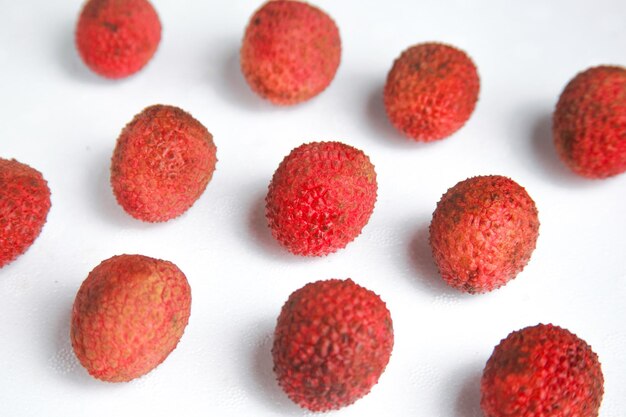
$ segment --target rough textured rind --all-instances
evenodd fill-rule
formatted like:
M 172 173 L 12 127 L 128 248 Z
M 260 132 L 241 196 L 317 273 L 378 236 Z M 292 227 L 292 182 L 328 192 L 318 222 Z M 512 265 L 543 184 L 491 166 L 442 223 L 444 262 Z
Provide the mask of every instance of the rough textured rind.
M 85 4 L 79 17 L 76 29 L 75 40 L 78 51 L 85 64 L 93 71 L 102 76 L 114 79 L 126 77 L 138 71 L 145 66 L 155 53 L 161 39 L 161 26 L 157 13 L 151 4 L 145 0 L 89 0 Z
M 240 64 L 244 76 L 253 91 L 275 104 L 284 105 L 291 105 L 310 99 L 325 90 L 334 77 L 340 63 L 341 51 L 341 43 L 338 28 L 332 19 L 323 11 L 304 2 L 275 0 L 265 3 L 252 17 L 246 29 L 240 53 Z
M 344 247 L 358 236 L 372 214 L 376 200 L 377 186 L 375 170 L 369 159 L 362 151 L 339 142 L 314 142 L 295 148 L 280 164 L 271 181 L 266 199 L 266 216 L 273 235 L 284 247 L 294 254 L 309 256 L 323 256 Z
M 93 377 L 108 382 L 125 382 L 146 374 L 162 362 L 178 344 L 189 319 L 191 302 L 191 291 L 185 276 L 173 263 L 138 255 L 119 255 L 104 261 L 91 272 L 78 291 L 72 311 L 71 340 L 74 351 L 80 362 Z
M 282 309 L 277 321 L 272 352 L 275 373 L 279 384 L 292 401 L 304 408 L 314 411 L 326 411 L 343 407 L 351 404 L 368 393 L 377 382 L 387 365 L 391 355 L 394 341 L 391 316 L 383 301 L 374 293 L 348 280 L 333 279 L 311 283 L 292 293 Z
M 485 367 L 481 382 L 481 405 L 486 417 L 597 417 L 603 394 L 603 376 L 598 357 L 587 343 L 570 332 L 557 326 L 538 324 L 512 333 L 495 348 Z
M 467 293 L 481 293 L 491 291 L 505 284 L 516 276 L 527 264 L 536 245 L 539 226 L 538 213 L 534 202 L 524 188 L 509 178 L 498 176 L 478 176 L 460 182 L 446 192 L 438 203 L 430 225 L 430 243 L 435 262 L 443 279 L 451 286 Z
M 555 146 L 560 157 L 567 166 L 576 173 L 587 178 L 605 178 L 626 172 L 626 68 L 611 66 L 599 66 L 587 70 L 579 74 L 566 86 L 559 99 L 553 117 L 553 134 Z
M 39 235 L 45 223 L 51 206 L 50 193 L 47 183 L 40 172 L 13 159 L 9 160 L 0 158 L 0 268 L 14 260 L 28 249 Z
M 117 200 L 124 210 L 137 219 L 150 222 L 162 222 L 179 216 L 191 207 L 204 191 L 213 174 L 217 160 L 216 151 L 212 136 L 204 126 L 190 115 L 177 107 L 161 105 L 155 105 L 145 109 L 132 120 L 121 133 L 112 157 L 111 168 L 111 184 Z
M 422 43 L 409 48 L 395 61 L 388 75 L 384 90 L 384 102 L 386 111 L 390 121 L 398 130 L 414 140 L 428 142 L 445 138 L 459 130 L 466 122 L 474 111 L 479 96 L 480 82 L 476 67 L 470 58 L 463 51 L 448 45 L 437 43 Z

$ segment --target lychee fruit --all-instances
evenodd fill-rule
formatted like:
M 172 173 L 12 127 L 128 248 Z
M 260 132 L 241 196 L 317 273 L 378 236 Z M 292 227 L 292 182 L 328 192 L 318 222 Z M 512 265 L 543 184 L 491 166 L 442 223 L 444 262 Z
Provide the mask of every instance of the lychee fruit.
M 484 369 L 481 384 L 481 405 L 486 417 L 597 417 L 603 394 L 603 376 L 600 363 L 597 356 L 586 342 L 567 330 L 550 324 L 541 324 L 511 333 L 496 346 Z
M 526 266 L 536 245 L 539 226 L 538 213 L 534 202 L 524 188 L 509 178 L 494 175 L 473 177 L 460 182 L 446 192 L 438 203 L 429 228 L 432 253 L 441 275 L 448 285 L 468 293 L 484 293 L 500 287 L 512 279 Z
M 479 94 L 480 82 L 476 67 L 465 52 L 452 46 L 439 43 L 423 43 L 411 47 L 403 52 L 395 61 L 388 75 L 384 90 L 384 104 L 389 120 L 400 132 L 417 141 L 429 142 L 445 138 L 453 134 L 465 124 L 475 109 Z
M 614 66 L 597 66 L 578 74 L 565 88 L 560 97 L 553 115 L 553 136 L 558 155 L 571 170 L 580 175 L 589 178 L 604 178 L 620 174 L 626 171 L 626 68 Z
M 356 284 L 350 279 L 344 280 L 332 279 L 308 284 L 292 293 L 283 307 L 277 321 L 272 352 L 275 373 L 280 386 L 292 401 L 304 408 L 314 411 L 328 411 L 349 405 L 367 394 L 376 383 L 388 364 L 392 351 L 394 340 L 391 316 L 384 302 L 373 292 Z
M 291 105 L 305 101 L 319 94 L 331 83 L 339 66 L 341 53 L 341 43 L 338 28 L 332 19 L 323 11 L 304 2 L 276 0 L 265 3 L 252 17 L 246 29 L 240 53 L 241 69 L 246 80 L 252 90 L 262 97 L 277 105 Z
M 376 172 L 368 157 L 360 150 L 339 142 L 314 142 L 296 147 L 280 164 L 272 178 L 266 198 L 266 215 L 272 234 L 286 249 L 295 254 L 309 256 L 323 256 L 344 247 L 358 236 L 373 212 L 377 191 Z
M 174 263 L 138 255 L 121 255 L 107 259 L 91 271 L 77 293 L 72 312 L 71 327 L 71 343 L 78 360 L 93 377 L 108 382 L 126 382 L 146 374 L 164 361 L 177 345 L 182 336 L 190 315 L 191 293 L 186 277 Z
M 0 158 L 0 268 L 11 262 L 28 249 L 39 235 L 45 223 L 51 206 L 50 193 L 47 183 L 40 172 L 13 159 L 9 160 Z
M 112 157 L 111 168 L 111 183 L 116 199 L 126 212 L 138 219 L 149 222 L 162 222 L 179 216 L 191 207 L 204 191 L 213 174 L 217 160 L 216 149 L 210 132 L 188 113 L 177 107 L 162 105 L 155 105 L 147 108 L 137 115 L 122 131 L 119 137 Z
M 161 36 L 161 26 L 157 13 L 148 0 L 87 0 L 79 16 L 75 34 L 75 41 L 79 54 L 86 65 L 93 71 L 101 76 L 113 79 L 123 78 L 135 73 L 145 66 L 153 56 L 159 44 Z

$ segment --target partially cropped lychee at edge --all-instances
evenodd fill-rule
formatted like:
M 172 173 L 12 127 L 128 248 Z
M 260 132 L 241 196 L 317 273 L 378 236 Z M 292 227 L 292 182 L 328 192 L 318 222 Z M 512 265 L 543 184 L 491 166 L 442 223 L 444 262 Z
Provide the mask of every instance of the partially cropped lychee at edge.
M 295 254 L 309 256 L 323 256 L 341 249 L 358 236 L 373 212 L 377 193 L 376 172 L 368 157 L 360 150 L 339 142 L 313 142 L 296 147 L 280 164 L 272 178 L 266 198 L 266 215 L 272 234 L 286 249 Z
M 274 0 L 266 3 L 252 16 L 246 29 L 240 53 L 241 70 L 251 89 L 262 97 L 277 105 L 291 105 L 305 101 L 317 95 L 327 88 L 333 79 L 340 63 L 341 43 L 338 28 L 332 19 L 323 11 L 304 2 L 288 0 Z
M 51 206 L 50 193 L 47 183 L 40 172 L 13 159 L 9 160 L 0 158 L 0 268 L 11 262 L 26 251 L 34 242 L 41 232 L 46 220 Z
M 587 343 L 567 330 L 550 324 L 541 324 L 516 331 L 510 334 L 496 346 L 484 369 L 481 384 L 481 405 L 486 417 L 597 417 L 602 400 L 604 379 L 598 357 Z
M 467 293 L 484 293 L 500 287 L 515 277 L 527 264 L 536 245 L 539 227 L 538 212 L 534 202 L 525 189 L 511 179 L 501 176 L 494 175 L 473 177 L 460 182 L 446 192 L 438 203 L 433 215 L 429 230 L 432 253 L 441 275 L 448 285 Z
M 75 40 L 78 51 L 83 61 L 91 70 L 100 75 L 112 79 L 123 78 L 135 73 L 144 67 L 150 60 L 158 47 L 161 37 L 161 26 L 157 13 L 149 1 L 145 0 L 88 0 L 83 7 L 78 20 L 75 36 Z
M 429 142 L 445 138 L 456 132 L 467 122 L 474 110 L 479 96 L 480 82 L 476 66 L 465 52 L 452 46 L 439 43 L 423 43 L 411 47 L 403 52 L 395 61 L 388 75 L 384 90 L 384 104 L 389 120 L 400 132 L 417 141 Z
M 188 113 L 174 106 L 154 105 L 143 110 L 123 129 L 119 137 L 112 157 L 111 168 L 111 186 L 118 202 L 132 217 L 149 222 L 163 222 L 179 216 L 189 209 L 202 194 L 213 175 L 217 161 L 216 150 L 211 133 L 198 121 Z
M 563 162 L 575 173 L 588 178 L 605 178 L 626 172 L 626 68 L 614 66 L 598 66 L 580 73 L 568 83 L 560 97 L 553 115 L 553 137 L 558 154 Z
M 71 327 L 71 343 L 78 360 L 93 377 L 108 382 L 126 382 L 146 374 L 165 360 L 177 345 L 182 336 L 190 315 L 191 291 L 185 275 L 177 266 L 170 262 L 139 255 L 120 255 L 107 259 L 91 271 L 77 293 L 72 312 Z
M 392 352 L 394 341 L 392 319 L 384 302 L 373 292 L 356 284 L 351 280 L 332 280 L 313 282 L 292 293 L 283 307 L 277 321 L 272 352 L 275 371 L 279 385 L 292 401 L 304 408 L 314 411 L 328 411 L 349 405 L 370 392 L 387 366 Z

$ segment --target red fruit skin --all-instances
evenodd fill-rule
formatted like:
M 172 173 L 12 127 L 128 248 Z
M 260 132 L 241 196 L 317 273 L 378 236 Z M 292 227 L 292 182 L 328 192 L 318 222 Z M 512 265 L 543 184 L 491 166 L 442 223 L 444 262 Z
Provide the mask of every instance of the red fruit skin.
M 604 391 L 603 386 L 604 380 L 598 357 L 587 343 L 567 330 L 557 326 L 538 324 L 512 333 L 495 348 L 484 369 L 481 384 L 481 405 L 486 417 L 597 417 Z
M 429 142 L 445 138 L 453 134 L 465 124 L 475 109 L 480 89 L 480 82 L 476 67 L 466 53 L 454 47 L 439 43 L 423 43 L 411 47 L 405 51 L 395 61 L 388 75 L 384 90 L 384 104 L 389 120 L 400 132 L 417 141 Z
M 394 344 L 392 321 L 389 311 L 378 295 L 356 284 L 351 280 L 331 280 L 313 282 L 292 293 L 282 309 L 277 321 L 272 352 L 275 371 L 279 385 L 293 402 L 312 411 L 328 411 L 349 405 L 367 394 L 376 383 L 388 364 Z
M 122 130 L 112 157 L 111 168 L 111 183 L 116 199 L 126 212 L 137 219 L 149 222 L 163 222 L 181 215 L 192 206 L 204 191 L 214 172 L 217 160 L 216 151 L 212 136 L 204 126 L 189 114 L 177 107 L 161 105 L 154 105 L 145 109 L 139 114 Z
M 45 223 L 51 206 L 50 193 L 47 183 L 40 172 L 13 159 L 9 160 L 0 158 L 0 268 L 13 261 L 30 247 L 39 235 Z
M 126 382 L 146 374 L 164 361 L 177 345 L 188 322 L 191 304 L 191 291 L 185 276 L 173 263 L 138 255 L 121 255 L 109 258 L 92 270 L 79 289 L 73 306 L 70 335 L 73 349 L 80 362 L 93 377 L 108 382 Z
M 524 188 L 509 178 L 498 176 L 477 176 L 460 182 L 446 192 L 438 203 L 429 228 L 432 253 L 441 275 L 448 285 L 457 289 L 471 294 L 488 292 L 500 287 L 515 277 L 527 264 L 536 245 L 539 226 L 538 213 L 534 202 Z
M 560 97 L 553 115 L 553 136 L 558 155 L 570 169 L 581 176 L 593 179 L 607 178 L 626 172 L 626 68 L 611 66 L 598 66 L 580 73 L 566 86 Z
M 339 142 L 313 142 L 296 148 L 282 161 L 271 180 L 266 198 L 266 216 L 273 236 L 288 250 L 294 254 L 308 256 L 323 256 L 341 249 L 357 237 L 369 220 L 374 208 L 377 190 L 376 173 L 369 159 L 362 151 Z
M 145 66 L 155 53 L 161 39 L 161 26 L 157 13 L 148 0 L 89 0 L 85 4 L 79 16 L 75 34 L 76 47 L 84 63 L 94 72 L 104 77 L 114 79 L 123 78 L 135 73 Z
M 304 2 L 275 0 L 265 3 L 252 17 L 246 29 L 240 53 L 241 70 L 251 89 L 259 95 L 277 105 L 293 105 L 310 99 L 325 90 L 333 79 L 340 63 L 341 51 L 341 43 L 338 28 L 332 19 L 323 11 Z

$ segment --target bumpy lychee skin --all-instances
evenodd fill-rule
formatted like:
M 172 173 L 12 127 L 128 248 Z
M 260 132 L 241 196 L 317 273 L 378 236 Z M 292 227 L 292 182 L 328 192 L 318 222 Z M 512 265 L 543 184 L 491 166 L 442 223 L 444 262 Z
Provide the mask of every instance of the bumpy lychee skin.
M 557 326 L 541 324 L 513 332 L 495 348 L 484 369 L 481 384 L 481 405 L 486 417 L 597 417 L 603 394 L 603 376 L 600 363 L 597 356 L 586 342 L 567 330 Z
M 40 172 L 13 159 L 9 160 L 0 158 L 0 268 L 13 261 L 30 247 L 39 235 L 45 223 L 51 206 L 50 193 L 47 183 Z
M 438 203 L 430 225 L 430 243 L 435 262 L 443 279 L 452 287 L 468 293 L 484 293 L 500 287 L 512 279 L 526 266 L 536 245 L 539 227 L 538 212 L 534 202 L 524 188 L 512 180 L 502 176 L 477 176 L 460 182 L 446 192 Z
M 123 78 L 135 73 L 145 66 L 153 56 L 159 44 L 161 36 L 161 26 L 157 13 L 148 0 L 88 0 L 80 13 L 76 29 L 75 40 L 78 51 L 85 64 L 93 71 L 101 76 L 113 79 Z
M 190 315 L 191 291 L 185 275 L 173 263 L 138 255 L 119 255 L 106 260 L 92 270 L 79 289 L 73 306 L 71 324 L 71 341 L 74 351 L 80 362 L 93 377 L 108 382 L 126 382 L 146 374 L 165 360 L 177 345 L 182 336 Z
M 323 256 L 341 249 L 358 236 L 372 214 L 376 200 L 377 186 L 375 170 L 369 159 L 362 151 L 339 142 L 314 142 L 295 148 L 280 164 L 271 181 L 266 199 L 266 216 L 273 236 L 287 249 L 294 254 L 309 256 Z
M 326 411 L 340 408 L 351 404 L 368 393 L 377 382 L 389 362 L 394 342 L 391 316 L 384 302 L 374 293 L 356 284 L 351 280 L 332 279 L 308 284 L 290 295 L 277 320 L 272 351 L 275 372 L 280 386 L 292 401 L 304 408 L 314 411 Z
M 335 23 L 325 12 L 304 2 L 276 0 L 267 2 L 252 17 L 245 32 L 240 54 L 240 63 L 243 74 L 252 90 L 262 97 L 277 105 L 291 105 L 305 101 L 319 94 L 331 83 L 339 66 L 341 53 L 341 43 L 338 29 Z
M 145 109 L 132 120 L 122 131 L 112 157 L 111 170 L 111 184 L 117 201 L 132 217 L 149 222 L 162 222 L 179 216 L 191 207 L 204 191 L 214 172 L 217 160 L 216 151 L 212 136 L 202 124 L 183 110 L 173 106 L 155 105 Z
M 395 61 L 388 75 L 384 90 L 384 104 L 389 120 L 400 132 L 417 141 L 429 142 L 445 138 L 453 134 L 465 124 L 475 109 L 479 94 L 480 82 L 476 67 L 466 53 L 454 47 L 439 43 L 422 43 L 409 48 Z
M 585 177 L 595 179 L 611 177 L 626 172 L 626 68 L 613 66 L 599 66 L 587 70 L 577 75 L 565 88 L 560 97 L 553 115 L 553 137 L 557 152 L 564 163 L 574 172 Z

